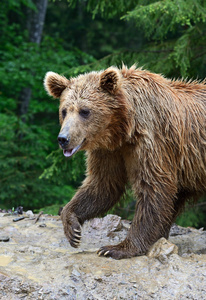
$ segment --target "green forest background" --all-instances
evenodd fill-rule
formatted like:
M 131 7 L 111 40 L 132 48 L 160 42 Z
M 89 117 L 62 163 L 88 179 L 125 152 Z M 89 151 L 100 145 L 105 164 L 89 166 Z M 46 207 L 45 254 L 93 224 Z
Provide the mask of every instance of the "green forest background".
M 43 79 L 46 71 L 53 71 L 69 77 L 93 70 L 100 70 L 112 65 L 121 66 L 123 61 L 128 67 L 135 63 L 154 72 L 159 72 L 168 77 L 202 79 L 206 77 L 206 0 L 200 0 L 152 0 L 101 0 L 97 1 L 93 0 L 50 1 L 44 0 L 1 0 L 0 8 L 0 209 L 10 209 L 19 206 L 36 211 L 43 209 L 45 213 L 57 214 L 59 208 L 69 201 L 84 178 L 85 163 L 84 154 L 80 152 L 70 159 L 66 160 L 58 148 L 57 137 L 59 129 L 58 118 L 58 100 L 50 99 L 43 88 Z M 206 227 L 206 198 L 204 197 L 193 207 L 187 206 L 185 212 L 177 221 L 180 225 L 187 226 Z M 114 208 L 111 212 L 118 214 L 125 218 L 132 218 L 134 211 L 135 202 L 129 188 L 127 194 L 120 205 Z

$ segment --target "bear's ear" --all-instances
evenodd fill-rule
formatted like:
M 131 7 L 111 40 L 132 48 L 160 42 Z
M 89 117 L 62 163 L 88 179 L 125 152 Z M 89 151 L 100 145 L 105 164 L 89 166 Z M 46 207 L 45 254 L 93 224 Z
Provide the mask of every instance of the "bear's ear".
M 111 67 L 107 69 L 100 75 L 100 85 L 102 88 L 103 89 L 108 91 L 109 93 L 114 94 L 116 93 L 120 85 L 121 79 L 120 73 L 118 69 L 114 67 Z
M 45 90 L 47 91 L 49 95 L 54 97 L 55 98 L 59 98 L 61 95 L 64 89 L 70 85 L 70 81 L 65 77 L 53 72 L 47 72 L 45 76 L 44 83 Z

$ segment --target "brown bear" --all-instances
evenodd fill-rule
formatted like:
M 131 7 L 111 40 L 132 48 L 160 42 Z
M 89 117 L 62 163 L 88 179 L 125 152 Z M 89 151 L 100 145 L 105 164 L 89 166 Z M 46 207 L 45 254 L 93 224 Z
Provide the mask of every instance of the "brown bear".
M 86 150 L 87 156 L 87 165 L 86 178 L 71 201 L 65 206 L 61 214 L 65 234 L 72 247 L 78 247 L 81 237 L 81 226 L 85 221 L 103 214 L 116 204 L 125 191 L 126 184 L 130 183 L 137 201 L 134 218 L 126 239 L 117 245 L 113 245 L 101 247 L 97 254 L 119 259 L 145 254 L 151 245 L 156 242 L 159 238 L 168 236 L 171 225 L 183 207 L 186 200 L 191 198 L 195 199 L 206 192 L 206 82 L 169 80 L 160 75 L 134 67 L 128 68 L 123 65 L 122 69 L 111 67 L 103 71 L 85 74 L 69 80 L 64 77 L 52 72 L 47 72 L 44 83 L 48 94 L 60 99 L 59 115 L 61 128 L 58 138 L 59 144 L 65 156 L 69 157 L 79 150 Z

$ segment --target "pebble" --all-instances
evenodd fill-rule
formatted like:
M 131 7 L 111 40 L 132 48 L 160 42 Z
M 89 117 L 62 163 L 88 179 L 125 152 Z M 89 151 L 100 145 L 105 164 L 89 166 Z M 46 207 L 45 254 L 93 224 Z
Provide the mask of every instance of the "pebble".
M 28 210 L 25 214 L 30 218 L 34 217 L 34 215 L 32 211 L 30 210 Z
M 0 242 L 8 242 L 10 239 L 8 236 L 0 236 Z
M 44 223 L 43 223 L 38 226 L 40 227 L 46 227 L 48 226 Z

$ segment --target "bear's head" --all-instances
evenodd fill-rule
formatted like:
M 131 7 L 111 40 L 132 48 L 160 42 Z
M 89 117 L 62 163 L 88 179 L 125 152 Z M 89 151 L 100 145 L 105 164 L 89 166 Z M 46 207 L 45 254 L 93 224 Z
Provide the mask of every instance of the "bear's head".
M 120 70 L 114 67 L 110 67 L 104 71 L 97 72 L 93 72 L 73 78 L 69 80 L 65 77 L 53 72 L 48 72 L 45 77 L 44 84 L 46 91 L 55 98 L 60 98 L 59 117 L 61 128 L 58 138 L 59 145 L 63 150 L 65 156 L 71 156 L 80 149 L 91 150 L 102 148 L 110 150 L 114 150 L 122 145 L 131 135 L 131 109 L 130 105 L 127 101 L 123 85 L 124 78 Z

